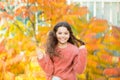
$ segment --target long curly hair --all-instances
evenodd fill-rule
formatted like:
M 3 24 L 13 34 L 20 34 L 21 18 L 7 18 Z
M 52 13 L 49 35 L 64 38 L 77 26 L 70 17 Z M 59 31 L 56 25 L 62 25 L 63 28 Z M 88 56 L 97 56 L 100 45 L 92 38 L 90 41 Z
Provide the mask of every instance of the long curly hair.
M 72 44 L 77 46 L 86 44 L 82 41 L 78 39 L 74 36 L 70 25 L 66 22 L 60 22 L 58 23 L 54 26 L 53 30 L 49 32 L 48 37 L 46 44 L 46 52 L 50 57 L 57 56 L 58 56 L 58 54 L 55 50 L 55 48 L 58 43 L 57 36 L 56 38 L 56 33 L 59 27 L 66 27 L 70 34 L 70 39 L 69 37 L 68 42 Z

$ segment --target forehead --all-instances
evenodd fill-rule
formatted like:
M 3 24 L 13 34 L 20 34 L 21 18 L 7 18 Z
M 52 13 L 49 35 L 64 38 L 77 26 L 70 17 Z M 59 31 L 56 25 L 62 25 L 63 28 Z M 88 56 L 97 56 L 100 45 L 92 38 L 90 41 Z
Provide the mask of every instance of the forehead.
M 69 32 L 67 28 L 63 26 L 61 27 L 60 27 L 56 30 L 59 31 L 63 31 L 61 32 L 65 31 Z

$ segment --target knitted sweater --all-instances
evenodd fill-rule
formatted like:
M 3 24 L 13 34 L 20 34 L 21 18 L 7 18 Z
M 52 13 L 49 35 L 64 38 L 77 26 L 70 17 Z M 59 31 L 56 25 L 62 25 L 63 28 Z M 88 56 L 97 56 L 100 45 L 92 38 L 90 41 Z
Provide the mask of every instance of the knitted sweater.
M 40 65 L 45 72 L 46 74 L 47 80 L 51 80 L 52 76 L 54 75 L 59 77 L 63 80 L 77 80 L 76 77 L 77 74 L 81 74 L 84 70 L 86 66 L 87 56 L 87 51 L 85 47 L 79 49 L 79 48 L 74 45 L 70 43 L 69 44 L 68 42 L 67 47 L 63 48 L 58 48 L 57 46 L 56 51 L 59 52 L 60 56 L 60 57 L 55 56 L 51 61 L 50 57 L 47 55 L 45 55 L 42 59 L 38 59 L 38 61 Z

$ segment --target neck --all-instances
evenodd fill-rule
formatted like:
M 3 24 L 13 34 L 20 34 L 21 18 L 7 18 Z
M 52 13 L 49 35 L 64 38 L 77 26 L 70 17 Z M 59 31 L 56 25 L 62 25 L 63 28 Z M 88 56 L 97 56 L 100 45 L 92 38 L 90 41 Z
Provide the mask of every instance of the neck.
M 62 43 L 64 44 L 58 43 L 58 47 L 60 48 L 64 48 L 67 47 L 67 43 Z

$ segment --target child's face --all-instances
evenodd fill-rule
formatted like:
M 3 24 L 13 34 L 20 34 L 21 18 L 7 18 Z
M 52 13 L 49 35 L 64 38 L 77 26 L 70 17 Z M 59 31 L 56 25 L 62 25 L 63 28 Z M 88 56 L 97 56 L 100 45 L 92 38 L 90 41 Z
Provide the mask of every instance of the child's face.
M 66 27 L 59 27 L 56 33 L 56 38 L 57 36 L 58 43 L 63 44 L 67 43 L 68 40 L 70 36 L 70 34 Z

